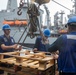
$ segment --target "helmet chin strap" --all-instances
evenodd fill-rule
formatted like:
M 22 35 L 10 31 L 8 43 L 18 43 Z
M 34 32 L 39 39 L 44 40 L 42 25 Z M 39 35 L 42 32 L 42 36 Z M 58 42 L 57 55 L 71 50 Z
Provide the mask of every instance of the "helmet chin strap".
M 11 35 L 4 34 L 8 39 L 10 36 Z

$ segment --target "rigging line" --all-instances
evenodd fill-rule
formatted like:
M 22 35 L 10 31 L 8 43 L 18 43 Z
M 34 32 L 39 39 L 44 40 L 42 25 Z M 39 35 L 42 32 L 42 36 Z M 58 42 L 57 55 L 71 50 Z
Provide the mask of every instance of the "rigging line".
M 70 9 L 57 2 L 53 0 L 52 1 L 65 8 L 70 11 L 72 11 Z

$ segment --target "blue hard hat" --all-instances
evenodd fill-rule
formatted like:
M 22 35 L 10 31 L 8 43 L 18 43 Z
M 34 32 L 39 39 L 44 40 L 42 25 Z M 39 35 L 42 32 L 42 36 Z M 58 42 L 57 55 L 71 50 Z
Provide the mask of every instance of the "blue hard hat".
M 44 35 L 45 36 L 50 37 L 51 33 L 49 29 L 44 29 L 43 33 Z
M 74 16 L 72 17 L 68 20 L 68 23 L 76 23 L 76 16 Z
M 6 25 L 3 25 L 2 30 L 9 29 L 11 29 L 9 25 L 8 24 L 4 24 Z

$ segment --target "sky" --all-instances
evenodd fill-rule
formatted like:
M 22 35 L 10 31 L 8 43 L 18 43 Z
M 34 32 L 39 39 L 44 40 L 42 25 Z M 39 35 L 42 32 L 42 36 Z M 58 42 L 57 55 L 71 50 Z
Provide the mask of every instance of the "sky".
M 68 19 L 67 15 L 71 14 L 70 13 L 70 11 L 71 9 L 72 11 L 72 6 L 73 4 L 71 0 L 53 0 L 55 1 L 50 0 L 50 2 L 45 5 L 48 7 L 48 8 L 50 12 L 51 20 L 53 23 L 55 13 L 58 11 L 60 13 L 62 11 L 64 11 L 65 14 L 63 16 L 65 20 L 65 16 L 68 21 Z M 62 5 L 66 7 L 70 9 L 70 10 L 69 10 L 61 6 Z M 58 2 L 59 4 L 55 3 L 54 1 Z M 60 3 L 61 5 L 59 5 Z M 60 14 L 59 15 L 60 17 Z
M 64 17 L 67 17 L 68 14 L 70 14 L 70 11 L 63 7 L 54 2 L 54 1 L 50 0 L 50 2 L 45 4 L 47 5 L 45 6 L 47 6 L 50 13 L 50 15 L 52 23 L 53 23 L 55 13 L 58 11 L 59 12 L 64 11 L 65 15 L 64 13 Z M 72 9 L 72 4 L 73 4 L 71 0 L 54 0 L 57 2 L 62 5 L 70 9 L 71 11 Z M 7 5 L 7 1 L 9 0 L 0 0 L 0 10 L 2 10 L 6 9 Z M 45 10 L 43 6 L 41 4 L 41 9 Z M 18 5 L 20 1 L 21 0 L 17 0 Z M 26 1 L 27 0 L 25 0 L 25 1 Z M 73 0 L 73 1 L 74 1 L 75 0 Z

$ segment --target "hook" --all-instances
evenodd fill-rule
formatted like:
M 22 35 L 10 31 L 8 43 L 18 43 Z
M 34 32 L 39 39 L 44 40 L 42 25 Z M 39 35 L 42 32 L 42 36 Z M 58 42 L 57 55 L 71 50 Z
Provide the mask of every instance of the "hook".
M 23 14 L 22 13 L 20 8 L 19 11 L 16 13 L 19 15 Z

